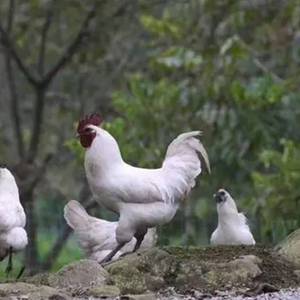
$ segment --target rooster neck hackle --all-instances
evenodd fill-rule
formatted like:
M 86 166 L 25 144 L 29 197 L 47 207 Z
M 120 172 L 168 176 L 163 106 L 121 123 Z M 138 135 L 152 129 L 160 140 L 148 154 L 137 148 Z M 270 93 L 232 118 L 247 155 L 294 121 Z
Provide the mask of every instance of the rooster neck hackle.
M 85 159 L 85 166 L 88 172 L 90 172 L 92 176 L 100 176 L 101 173 L 109 171 L 109 169 L 114 168 L 118 165 L 120 165 L 124 163 L 120 152 L 119 147 L 116 141 L 108 132 L 101 128 L 97 128 L 97 132 L 96 136 L 93 141 L 91 146 L 86 150 Z

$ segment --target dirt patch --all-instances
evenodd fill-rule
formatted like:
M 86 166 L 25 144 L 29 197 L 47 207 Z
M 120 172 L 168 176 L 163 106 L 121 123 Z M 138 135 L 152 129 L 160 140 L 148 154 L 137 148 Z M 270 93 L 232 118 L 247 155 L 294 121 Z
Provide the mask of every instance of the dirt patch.
M 247 255 L 254 255 L 261 259 L 260 268 L 262 273 L 253 279 L 254 280 L 245 285 L 250 288 L 259 283 L 268 283 L 280 288 L 296 287 L 299 286 L 299 279 L 294 272 L 295 266 L 277 253 L 272 248 L 261 245 L 257 245 L 255 246 L 212 246 L 197 248 L 190 247 L 186 248 L 178 247 L 165 247 L 164 250 L 170 254 L 174 255 L 179 261 L 183 262 L 187 261 L 190 263 L 194 261 L 196 265 L 198 262 L 211 263 L 226 263 L 239 258 L 239 257 Z M 224 282 L 224 287 L 227 285 Z

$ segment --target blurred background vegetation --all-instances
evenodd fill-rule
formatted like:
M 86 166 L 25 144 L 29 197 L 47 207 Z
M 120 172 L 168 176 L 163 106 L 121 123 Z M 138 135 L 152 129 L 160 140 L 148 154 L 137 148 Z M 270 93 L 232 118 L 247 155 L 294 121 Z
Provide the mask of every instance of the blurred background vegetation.
M 188 202 L 181 209 L 173 222 L 159 229 L 161 245 L 206 245 L 217 221 L 213 194 L 220 186 L 228 189 L 246 214 L 257 241 L 274 244 L 300 225 L 300 122 L 300 4 L 298 0 L 97 0 L 93 1 L 69 0 L 5 0 L 0 2 L 0 88 L 0 162 L 7 165 L 17 177 L 22 201 L 27 213 L 27 230 L 31 241 L 25 252 L 25 262 L 31 273 L 56 268 L 82 256 L 63 218 L 63 207 L 70 198 L 80 200 L 93 215 L 113 220 L 115 216 L 94 204 L 85 180 L 82 158 L 84 153 L 74 138 L 77 120 L 86 113 L 100 112 L 105 120 L 105 126 L 117 139 L 124 157 L 130 163 L 145 167 L 158 167 L 163 159 L 167 145 L 182 131 L 199 129 L 203 131 L 203 141 L 211 159 L 212 175 L 202 175 Z

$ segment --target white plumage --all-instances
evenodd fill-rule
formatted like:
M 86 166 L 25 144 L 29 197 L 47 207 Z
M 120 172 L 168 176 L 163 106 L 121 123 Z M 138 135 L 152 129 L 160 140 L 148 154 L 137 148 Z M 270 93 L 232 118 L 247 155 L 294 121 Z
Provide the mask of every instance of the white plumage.
M 244 214 L 238 212 L 236 204 L 234 200 L 228 192 L 223 189 L 221 189 L 214 195 L 217 203 L 218 221 L 218 225 L 216 229 L 213 233 L 211 237 L 211 243 L 215 245 L 237 245 L 241 244 L 248 245 L 254 245 L 255 241 L 248 225 L 247 220 Z
M 9 253 L 10 247 L 13 253 L 14 252 L 24 249 L 28 243 L 26 231 L 24 229 L 26 221 L 26 217 L 22 206 L 19 199 L 19 194 L 17 185 L 13 176 L 9 170 L 5 168 L 0 168 L 0 260 L 4 259 Z
M 133 237 L 142 238 L 149 228 L 169 222 L 174 216 L 181 201 L 185 199 L 195 184 L 195 179 L 201 172 L 201 162 L 198 155 L 201 154 L 208 169 L 210 171 L 208 156 L 203 146 L 199 140 L 200 132 L 196 131 L 184 133 L 178 136 L 169 146 L 167 150 L 166 156 L 161 168 L 155 169 L 147 169 L 134 167 L 123 161 L 117 142 L 106 130 L 93 125 L 87 125 L 86 128 L 95 136 L 91 145 L 87 148 L 85 156 L 85 168 L 87 177 L 91 190 L 101 204 L 120 215 L 119 223 L 116 229 L 116 238 L 119 245 L 121 245 L 131 241 Z
M 80 245 L 88 258 L 101 262 L 117 245 L 115 233 L 118 222 L 111 222 L 90 216 L 79 202 L 72 200 L 64 207 L 64 217 L 68 224 L 74 231 Z M 147 249 L 155 246 L 157 240 L 156 229 L 154 228 L 148 231 L 141 245 L 141 249 Z M 113 259 L 117 259 L 123 253 L 131 252 L 134 248 L 136 241 L 135 237 L 129 242 L 115 255 Z

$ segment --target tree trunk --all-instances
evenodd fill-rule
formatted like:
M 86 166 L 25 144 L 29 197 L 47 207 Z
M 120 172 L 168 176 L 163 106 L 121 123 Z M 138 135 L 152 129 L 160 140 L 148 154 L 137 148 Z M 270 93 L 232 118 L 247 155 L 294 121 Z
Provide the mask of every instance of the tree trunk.
M 28 245 L 25 251 L 25 260 L 26 272 L 30 275 L 34 274 L 38 271 L 39 267 L 39 261 L 37 245 L 37 230 L 38 226 L 37 221 L 35 214 L 35 204 L 33 194 L 33 190 L 26 192 L 20 196 L 22 202 L 25 210 L 27 223 L 26 224 L 26 229 L 28 236 Z

